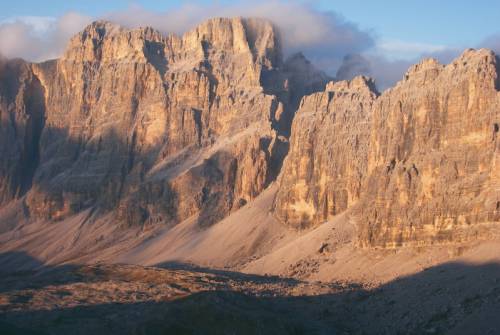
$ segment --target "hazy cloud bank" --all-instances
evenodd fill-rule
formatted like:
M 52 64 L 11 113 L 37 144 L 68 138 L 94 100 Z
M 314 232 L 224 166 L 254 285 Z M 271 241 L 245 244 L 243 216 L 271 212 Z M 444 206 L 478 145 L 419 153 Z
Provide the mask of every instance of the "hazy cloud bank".
M 63 51 L 66 44 L 71 37 L 92 21 L 92 18 L 74 12 L 70 12 L 58 18 L 44 17 L 34 17 L 36 16 L 14 18 L 0 22 L 0 53 L 9 58 L 13 58 L 20 57 L 30 61 L 40 61 L 58 57 Z

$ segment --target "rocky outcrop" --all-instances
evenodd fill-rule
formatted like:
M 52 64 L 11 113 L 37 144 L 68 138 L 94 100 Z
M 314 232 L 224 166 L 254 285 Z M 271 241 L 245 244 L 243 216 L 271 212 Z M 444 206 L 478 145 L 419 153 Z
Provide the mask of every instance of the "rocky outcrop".
M 458 242 L 488 234 L 490 226 L 497 225 L 500 220 L 499 145 L 500 103 L 498 58 L 489 50 L 469 50 L 449 65 L 445 66 L 434 60 L 426 60 L 411 68 L 400 83 L 377 98 L 366 79 L 358 78 L 352 81 L 330 84 L 324 92 L 305 97 L 293 123 L 290 154 L 285 161 L 280 181 L 281 185 L 275 203 L 275 213 L 283 222 L 300 227 L 318 224 L 355 205 L 352 211 L 358 224 L 360 246 L 392 247 L 412 244 L 421 245 L 437 242 L 453 241 Z
M 275 200 L 275 213 L 283 221 L 294 227 L 305 227 L 321 223 L 349 208 L 359 199 L 362 189 L 362 182 L 366 175 L 372 106 L 377 96 L 373 81 L 365 77 L 358 77 L 351 81 L 329 82 L 324 92 L 316 93 L 304 98 L 294 119 L 289 154 L 285 161 L 280 178 L 280 189 Z

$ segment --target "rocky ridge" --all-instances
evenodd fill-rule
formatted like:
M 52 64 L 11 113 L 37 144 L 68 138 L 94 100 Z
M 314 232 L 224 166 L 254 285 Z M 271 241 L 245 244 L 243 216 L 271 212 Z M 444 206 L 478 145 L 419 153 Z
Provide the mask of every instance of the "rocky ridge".
M 294 120 L 290 153 L 285 161 L 281 177 L 281 189 L 275 202 L 275 211 L 281 220 L 295 226 L 317 225 L 352 207 L 351 214 L 358 224 L 359 236 L 358 241 L 361 246 L 396 247 L 406 245 L 424 245 L 437 242 L 461 242 L 489 235 L 490 228 L 500 221 L 500 196 L 498 163 L 500 158 L 498 137 L 500 116 L 499 73 L 498 59 L 490 50 L 466 50 L 457 60 L 445 66 L 432 59 L 425 60 L 409 69 L 403 80 L 378 97 L 365 78 L 360 77 L 350 82 L 329 83 L 325 91 L 304 98 Z

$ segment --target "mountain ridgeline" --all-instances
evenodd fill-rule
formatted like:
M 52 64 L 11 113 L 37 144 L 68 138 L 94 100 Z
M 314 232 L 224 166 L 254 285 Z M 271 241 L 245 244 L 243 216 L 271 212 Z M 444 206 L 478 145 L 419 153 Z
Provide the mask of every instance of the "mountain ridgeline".
M 194 216 L 201 227 L 212 225 L 253 200 L 273 182 L 278 188 L 272 212 L 286 226 L 303 229 L 321 224 L 346 211 L 357 225 L 359 247 L 392 247 L 468 240 L 487 235 L 500 221 L 500 86 L 498 58 L 489 50 L 468 50 L 448 66 L 427 59 L 412 67 L 396 86 L 380 94 L 371 78 L 361 77 L 337 83 L 313 67 L 301 53 L 284 60 L 279 34 L 273 24 L 263 19 L 218 18 L 209 20 L 180 37 L 174 35 L 164 36 L 152 28 L 126 29 L 108 22 L 97 21 L 72 38 L 62 58 L 33 65 L 20 60 L 0 60 L 0 207 L 20 200 L 25 218 L 55 222 L 90 209 L 95 216 L 107 215 L 119 225 L 175 225 Z

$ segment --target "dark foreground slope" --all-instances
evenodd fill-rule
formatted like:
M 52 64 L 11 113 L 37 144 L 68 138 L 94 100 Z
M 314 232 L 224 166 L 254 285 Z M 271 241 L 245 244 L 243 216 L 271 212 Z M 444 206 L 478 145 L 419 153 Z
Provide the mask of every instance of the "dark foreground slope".
M 500 329 L 498 314 L 500 310 L 500 266 L 496 264 L 470 265 L 459 263 L 450 263 L 428 269 L 419 274 L 399 279 L 377 288 L 345 283 L 308 283 L 286 278 L 248 275 L 238 273 L 195 268 L 179 263 L 168 263 L 159 268 L 120 265 L 66 266 L 42 269 L 34 273 L 19 273 L 3 277 L 0 281 L 0 330 L 4 334 L 255 334 L 496 334 Z

